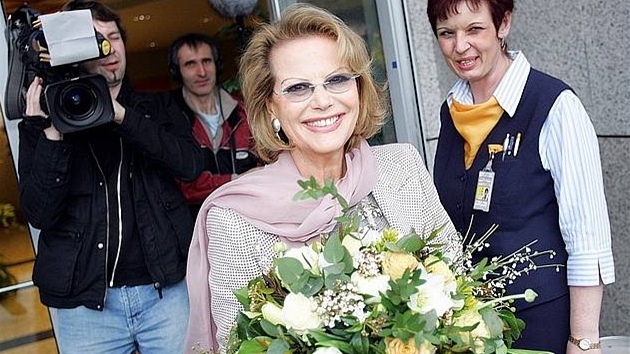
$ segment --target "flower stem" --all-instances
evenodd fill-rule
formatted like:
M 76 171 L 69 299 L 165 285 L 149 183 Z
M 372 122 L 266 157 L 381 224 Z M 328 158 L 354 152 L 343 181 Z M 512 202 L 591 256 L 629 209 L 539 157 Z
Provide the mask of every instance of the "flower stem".
M 483 303 L 475 308 L 477 310 L 493 305 L 496 303 L 500 303 L 512 300 L 524 298 L 528 302 L 532 302 L 539 295 L 531 289 L 527 289 L 524 293 L 520 294 L 511 295 L 499 298 Z

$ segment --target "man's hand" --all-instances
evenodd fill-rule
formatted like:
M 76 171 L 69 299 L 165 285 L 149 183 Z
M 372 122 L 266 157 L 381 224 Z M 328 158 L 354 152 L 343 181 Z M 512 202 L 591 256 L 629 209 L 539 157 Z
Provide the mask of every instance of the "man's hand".
M 33 81 L 30 85 L 27 91 L 26 96 L 26 116 L 40 116 L 46 118 L 48 117 L 46 113 L 41 109 L 40 99 L 43 90 L 42 81 L 41 77 L 35 77 Z
M 113 98 L 112 97 L 112 101 L 114 110 L 114 122 L 121 124 L 124 119 L 125 113 L 126 111 L 124 107 Z
M 28 89 L 25 97 L 26 101 L 26 110 L 25 115 L 32 117 L 42 117 L 48 120 L 48 116 L 41 108 L 40 98 L 41 98 L 43 88 L 42 83 L 42 79 L 39 77 L 35 77 L 33 81 L 30 85 Z M 58 141 L 63 139 L 63 135 L 57 130 L 51 122 L 50 127 L 44 129 L 44 133 L 49 140 L 54 140 Z

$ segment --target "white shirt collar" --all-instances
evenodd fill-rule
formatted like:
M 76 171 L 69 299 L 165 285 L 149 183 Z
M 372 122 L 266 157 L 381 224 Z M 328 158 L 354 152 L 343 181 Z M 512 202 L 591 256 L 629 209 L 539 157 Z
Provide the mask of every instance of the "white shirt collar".
M 513 60 L 509 67 L 493 94 L 499 104 L 510 117 L 514 115 L 523 93 L 525 85 L 531 69 L 531 65 L 522 52 L 518 51 L 509 51 L 508 56 Z M 453 97 L 460 103 L 469 105 L 474 103 L 471 90 L 467 81 L 459 79 L 447 94 L 447 101 L 450 107 Z

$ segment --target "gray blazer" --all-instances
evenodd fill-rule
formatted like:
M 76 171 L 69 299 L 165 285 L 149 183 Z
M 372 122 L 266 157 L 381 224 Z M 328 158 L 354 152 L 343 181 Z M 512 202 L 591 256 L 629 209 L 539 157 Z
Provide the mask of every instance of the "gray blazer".
M 275 254 L 273 248 L 279 241 L 278 237 L 255 228 L 232 210 L 214 207 L 209 210 L 206 225 L 213 225 L 207 231 L 209 239 L 208 249 L 210 268 L 209 283 L 211 295 L 211 309 L 217 329 L 217 339 L 221 353 L 225 352 L 225 347 L 230 329 L 233 325 L 235 317 L 242 309 L 232 291 L 246 286 L 250 280 L 266 272 L 271 268 Z M 398 230 L 401 236 L 407 234 L 412 228 L 419 234 L 427 236 L 435 229 L 446 224 L 436 241 L 445 244 L 445 251 L 452 255 L 461 254 L 461 242 L 446 212 L 442 206 L 431 178 L 417 150 L 411 144 L 389 144 L 371 148 L 378 163 L 378 181 L 372 193 L 388 222 L 390 227 Z
M 444 226 L 436 241 L 445 245 L 444 251 L 452 257 L 461 254 L 461 240 L 441 203 L 432 179 L 427 170 L 417 150 L 411 144 L 389 144 L 371 148 L 377 160 L 379 177 L 372 194 L 376 200 L 391 228 L 398 230 L 402 236 L 410 232 L 412 228 L 420 235 L 427 236 L 434 230 Z

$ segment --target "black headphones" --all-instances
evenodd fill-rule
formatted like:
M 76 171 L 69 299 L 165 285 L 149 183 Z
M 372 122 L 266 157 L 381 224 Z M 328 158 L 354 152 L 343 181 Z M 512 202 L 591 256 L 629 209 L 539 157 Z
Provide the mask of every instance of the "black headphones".
M 171 77 L 181 85 L 183 82 L 179 68 L 178 55 L 179 49 L 186 45 L 196 49 L 199 45 L 206 44 L 210 46 L 215 64 L 216 70 L 216 83 L 219 84 L 223 69 L 222 58 L 218 47 L 211 37 L 200 33 L 191 33 L 179 37 L 173 41 L 169 49 L 168 58 L 168 64 Z

